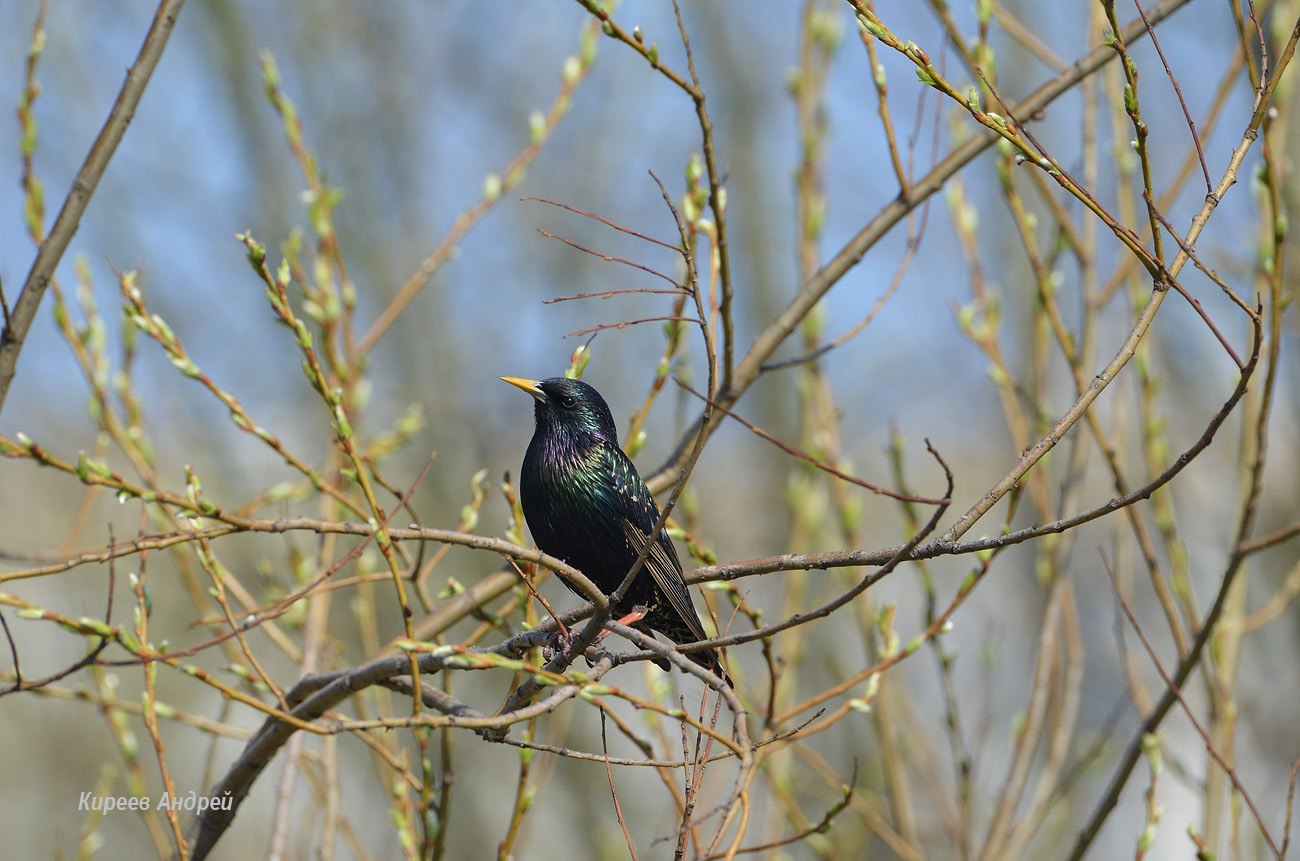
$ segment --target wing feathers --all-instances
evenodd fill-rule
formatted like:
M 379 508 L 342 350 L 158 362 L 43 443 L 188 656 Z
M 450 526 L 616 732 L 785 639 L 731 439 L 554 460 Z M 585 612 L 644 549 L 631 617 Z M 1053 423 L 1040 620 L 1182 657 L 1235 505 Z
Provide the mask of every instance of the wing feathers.
M 655 542 L 648 553 L 644 567 L 653 578 L 658 589 L 667 599 L 671 607 L 688 626 L 697 640 L 707 639 L 706 634 L 697 616 L 685 584 L 680 566 L 673 551 L 665 548 L 665 542 L 671 540 L 664 536 L 661 540 Z M 629 543 L 639 555 L 647 545 L 647 533 L 624 517 L 621 524 Z

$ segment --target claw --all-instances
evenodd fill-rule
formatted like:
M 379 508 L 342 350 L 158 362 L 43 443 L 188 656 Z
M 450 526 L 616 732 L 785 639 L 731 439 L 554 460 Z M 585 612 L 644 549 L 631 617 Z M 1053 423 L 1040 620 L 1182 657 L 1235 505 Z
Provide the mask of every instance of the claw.
M 569 655 L 578 638 L 578 632 L 571 629 L 565 632 L 557 632 L 552 634 L 543 648 L 543 657 L 549 661 L 560 655 Z M 647 608 L 639 606 L 617 620 L 621 625 L 633 625 L 645 619 L 648 614 Z M 592 645 L 598 644 L 612 632 L 603 629 L 597 635 Z
M 551 635 L 543 649 L 544 658 L 549 661 L 560 655 L 568 655 L 577 640 L 577 632 L 572 629 L 562 633 L 558 632 Z

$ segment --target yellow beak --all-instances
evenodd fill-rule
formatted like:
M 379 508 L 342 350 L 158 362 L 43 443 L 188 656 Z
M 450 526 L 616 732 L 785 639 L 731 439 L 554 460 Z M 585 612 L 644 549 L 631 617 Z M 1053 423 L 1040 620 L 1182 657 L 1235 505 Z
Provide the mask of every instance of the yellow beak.
M 541 390 L 539 381 L 523 378 L 502 376 L 500 379 L 530 394 L 536 399 L 540 401 L 546 401 L 546 394 Z

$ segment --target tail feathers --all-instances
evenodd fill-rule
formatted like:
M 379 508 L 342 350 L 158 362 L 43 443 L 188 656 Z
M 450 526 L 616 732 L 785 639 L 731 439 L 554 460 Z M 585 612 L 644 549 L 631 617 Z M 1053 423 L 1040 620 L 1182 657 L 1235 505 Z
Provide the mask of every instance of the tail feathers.
M 698 665 L 718 675 L 728 687 L 734 687 L 734 683 L 723 667 L 717 650 L 710 649 L 682 653 L 688 658 Z M 677 643 L 685 644 L 697 641 L 695 632 L 687 630 L 666 630 L 662 627 L 654 626 L 655 630 Z M 667 659 L 658 658 L 653 661 L 658 667 L 666 672 L 670 670 L 671 666 Z M 650 625 L 636 625 L 637 629 L 649 635 L 654 636 Z
M 722 664 L 717 650 L 710 650 L 685 653 L 692 661 L 719 676 L 728 687 L 734 688 L 734 683 Z

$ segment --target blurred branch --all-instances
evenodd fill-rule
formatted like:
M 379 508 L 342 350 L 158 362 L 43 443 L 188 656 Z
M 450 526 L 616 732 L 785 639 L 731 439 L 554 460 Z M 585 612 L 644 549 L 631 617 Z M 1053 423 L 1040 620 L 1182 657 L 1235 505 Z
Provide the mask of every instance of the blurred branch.
M 1253 504 L 1258 488 L 1257 475 L 1239 521 L 1234 549 L 1228 560 L 1214 601 L 1187 653 L 1178 663 L 1164 692 L 1155 707 L 1147 716 L 1125 750 L 1107 786 L 1068 856 L 1071 861 L 1081 861 L 1114 807 L 1133 769 L 1143 753 L 1143 739 L 1156 731 L 1177 699 L 1176 691 L 1182 687 L 1194 669 L 1200 665 L 1202 653 L 1224 609 L 1231 587 L 1247 556 L 1243 546 L 1253 521 Z M 1254 347 L 1234 395 L 1236 400 L 1245 394 L 1246 383 L 1258 360 L 1262 336 L 1260 319 L 1256 316 L 1253 320 L 1254 330 Z
M 528 168 L 536 159 L 549 137 L 571 106 L 574 93 L 588 74 L 595 56 L 595 39 L 594 26 L 584 27 L 579 54 L 568 59 L 563 71 L 561 86 L 546 114 L 535 113 L 530 119 L 530 141 L 511 160 L 500 174 L 489 174 L 485 180 L 483 197 L 457 216 L 450 229 L 436 248 L 403 284 L 357 343 L 355 352 L 362 357 L 373 348 L 397 319 L 408 304 L 425 286 L 442 265 L 452 256 L 467 233 L 493 209 L 504 193 L 510 191 L 522 181 Z
M 203 861 L 229 826 L 256 779 L 297 730 L 294 724 L 272 717 L 267 720 L 246 747 L 242 755 L 208 792 L 208 797 L 223 804 L 206 809 L 191 825 L 186 836 L 192 847 L 190 859 Z M 452 651 L 441 654 L 394 654 L 348 670 L 306 676 L 285 694 L 297 723 L 309 723 L 323 716 L 341 702 L 370 686 L 385 684 L 410 673 L 410 660 L 417 660 L 423 673 L 433 673 L 449 665 L 456 657 Z M 479 729 L 511 725 L 532 716 L 521 710 L 490 717 L 451 697 L 426 685 L 420 688 L 424 704 L 441 713 L 438 718 L 423 717 L 424 725 L 456 726 Z M 537 634 L 525 633 L 503 643 L 485 654 L 500 656 L 517 654 L 536 640 Z M 558 688 L 549 698 L 533 708 L 544 711 L 555 707 L 560 700 L 577 694 L 583 685 L 571 684 Z M 595 684 L 611 665 L 607 660 L 589 673 L 590 684 Z
M 134 115 L 139 102 L 168 41 L 184 0 L 161 0 L 134 64 L 131 67 L 107 118 L 76 176 L 54 223 L 39 249 L 0 337 L 0 411 L 15 373 L 18 357 L 47 287 L 77 228 L 88 203 Z
M 1177 702 L 1195 731 L 1202 740 L 1209 755 L 1228 777 L 1254 818 L 1261 835 L 1275 856 L 1281 858 L 1282 854 L 1251 796 L 1239 779 L 1235 769 L 1215 747 L 1213 741 L 1183 697 L 1178 685 L 1169 675 L 1128 602 L 1120 591 L 1113 568 L 1103 555 L 1103 563 L 1114 587 L 1122 609 L 1152 663 L 1166 686 L 1167 691 Z

